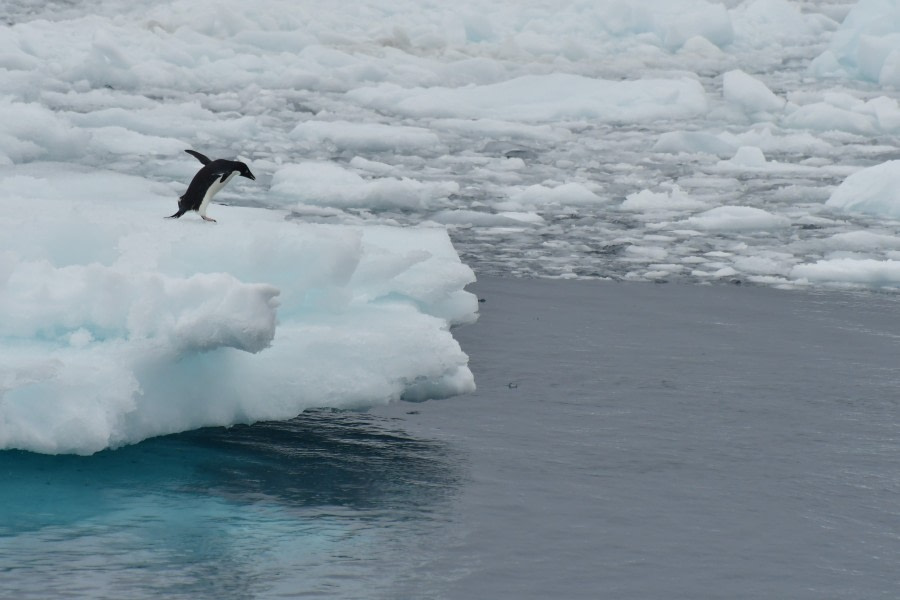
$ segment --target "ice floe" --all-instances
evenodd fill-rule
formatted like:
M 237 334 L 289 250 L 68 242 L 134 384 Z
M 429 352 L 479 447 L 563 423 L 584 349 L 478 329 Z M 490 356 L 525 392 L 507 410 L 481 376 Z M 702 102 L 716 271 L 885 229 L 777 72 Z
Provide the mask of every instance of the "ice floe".
M 174 195 L 145 179 L 100 171 L 71 170 L 59 164 L 52 173 L 13 175 L 9 166 L 0 175 L 7 191 L 0 198 L 0 235 L 4 241 L 0 266 L 0 448 L 21 448 L 43 452 L 89 453 L 163 434 L 204 426 L 289 418 L 307 408 L 319 406 L 358 408 L 404 398 L 442 397 L 470 391 L 474 386 L 466 358 L 448 330 L 451 325 L 473 321 L 478 303 L 463 287 L 474 279 L 471 269 L 462 264 L 443 229 L 308 224 L 286 220 L 284 211 L 217 206 L 210 210 L 220 221 L 212 225 L 188 214 L 177 222 L 161 218 L 174 207 Z

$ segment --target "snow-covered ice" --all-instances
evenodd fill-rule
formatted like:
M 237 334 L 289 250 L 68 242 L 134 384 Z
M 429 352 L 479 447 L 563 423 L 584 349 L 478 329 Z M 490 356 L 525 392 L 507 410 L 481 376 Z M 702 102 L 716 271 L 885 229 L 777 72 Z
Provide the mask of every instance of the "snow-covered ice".
M 6 192 L 0 198 L 0 234 L 5 244 L 0 263 L 0 448 L 23 448 L 36 451 L 89 453 L 158 435 L 204 426 L 289 418 L 310 407 L 365 407 L 404 397 L 410 399 L 455 395 L 474 389 L 466 357 L 448 330 L 451 325 L 469 322 L 476 317 L 476 298 L 462 288 L 474 279 L 471 269 L 461 263 L 444 230 L 434 227 L 353 226 L 291 222 L 279 210 L 215 206 L 216 226 L 190 213 L 177 222 L 162 219 L 173 205 L 173 188 L 143 178 L 46 162 L 1 169 Z
M 212 19 L 203 5 L 180 0 L 137 6 L 122 0 L 93 0 L 77 3 L 11 0 L 0 29 L 0 201 L 3 207 L 0 253 L 2 368 L 3 447 L 86 452 L 181 428 L 283 417 L 309 406 L 361 406 L 405 395 L 453 394 L 471 388 L 464 359 L 447 327 L 475 318 L 474 299 L 463 290 L 475 272 L 503 275 L 701 283 L 744 282 L 785 287 L 833 286 L 897 290 L 899 209 L 895 196 L 900 118 L 900 1 L 711 0 L 481 3 L 357 2 L 352 9 L 317 0 L 299 5 L 288 0 L 220 1 Z M 183 149 L 247 161 L 259 180 L 229 184 L 210 211 L 220 224 L 163 221 L 198 166 Z M 189 369 L 214 368 L 213 361 L 227 361 L 231 377 L 204 393 L 223 395 L 217 406 L 174 405 L 177 397 L 198 397 Z M 89 399 L 85 426 L 56 406 L 72 395 Z M 173 370 L 164 385 L 148 374 Z M 253 405 L 242 388 L 268 400 Z M 359 372 L 338 374 L 349 361 Z M 48 417 L 51 427 L 29 426 Z

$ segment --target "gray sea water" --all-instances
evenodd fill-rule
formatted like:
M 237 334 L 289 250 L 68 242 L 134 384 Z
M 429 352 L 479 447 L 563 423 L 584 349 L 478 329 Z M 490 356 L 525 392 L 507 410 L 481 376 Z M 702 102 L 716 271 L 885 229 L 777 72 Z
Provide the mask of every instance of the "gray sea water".
M 480 386 L 475 395 L 419 404 L 403 403 L 365 413 L 309 412 L 289 422 L 196 431 L 85 457 L 0 452 L 0 598 L 691 598 L 892 598 L 900 585 L 900 522 L 897 511 L 900 465 L 896 356 L 900 339 L 900 303 L 895 296 L 719 286 L 482 278 L 472 289 L 483 299 L 481 321 L 456 331 Z

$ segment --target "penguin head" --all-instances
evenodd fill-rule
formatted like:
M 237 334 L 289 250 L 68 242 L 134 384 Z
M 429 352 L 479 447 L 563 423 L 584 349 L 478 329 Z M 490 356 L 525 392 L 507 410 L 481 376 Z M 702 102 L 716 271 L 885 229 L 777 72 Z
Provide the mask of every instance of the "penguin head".
M 252 180 L 256 179 L 246 164 L 242 162 L 238 162 L 238 169 L 240 176 L 248 178 Z

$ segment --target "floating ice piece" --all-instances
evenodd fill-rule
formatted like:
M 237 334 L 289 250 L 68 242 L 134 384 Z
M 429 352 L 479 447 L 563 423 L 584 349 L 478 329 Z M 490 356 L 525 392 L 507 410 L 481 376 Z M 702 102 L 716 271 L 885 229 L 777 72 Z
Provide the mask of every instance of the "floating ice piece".
M 725 57 L 725 53 L 717 46 L 701 35 L 696 35 L 686 40 L 678 51 L 682 56 L 693 56 L 697 59 L 708 59 L 721 60 Z
M 900 160 L 894 160 L 863 169 L 847 177 L 834 191 L 826 203 L 828 207 L 839 210 L 854 212 L 860 212 L 896 218 L 900 216 L 900 198 L 897 193 L 900 188 Z
M 753 146 L 741 146 L 730 160 L 722 162 L 732 166 L 748 168 L 765 168 L 767 163 L 765 156 L 760 148 Z
M 784 228 L 790 226 L 790 220 L 785 217 L 773 214 L 762 209 L 745 206 L 721 206 L 709 210 L 687 219 L 678 224 L 702 230 L 739 231 L 764 231 Z
M 775 95 L 765 83 L 741 70 L 732 70 L 723 75 L 723 95 L 726 100 L 741 107 L 745 112 L 750 113 L 780 112 L 786 104 L 786 100 Z

